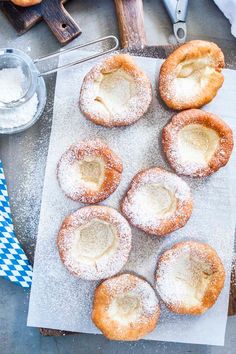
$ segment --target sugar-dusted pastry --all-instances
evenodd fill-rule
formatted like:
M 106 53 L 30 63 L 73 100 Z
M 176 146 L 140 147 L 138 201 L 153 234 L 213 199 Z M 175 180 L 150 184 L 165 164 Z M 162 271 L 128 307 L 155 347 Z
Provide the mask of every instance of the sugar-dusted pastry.
M 154 290 L 148 282 L 137 276 L 125 273 L 106 280 L 99 285 L 95 291 L 93 304 L 92 319 L 94 323 L 102 332 L 106 337 L 112 340 L 121 340 L 128 341 L 137 340 L 143 337 L 153 330 L 156 326 L 159 318 L 160 312 L 158 300 Z
M 88 206 L 79 209 L 65 218 L 60 228 L 57 239 L 57 245 L 61 259 L 67 269 L 74 275 L 80 278 L 90 280 L 97 280 L 106 278 L 114 275 L 119 272 L 127 261 L 131 247 L 131 230 L 129 224 L 123 216 L 113 208 L 102 206 Z
M 34 5 L 41 3 L 42 0 L 12 0 L 10 1 L 16 5 L 24 7 L 26 7 Z
M 159 87 L 160 95 L 166 105 L 173 109 L 178 110 L 193 108 L 198 108 L 211 101 L 216 96 L 218 89 L 222 86 L 224 79 L 222 72 L 222 68 L 224 68 L 224 56 L 220 48 L 215 43 L 199 40 L 193 40 L 177 48 L 174 52 L 170 54 L 161 67 L 159 79 Z
M 121 204 L 121 209 L 124 216 L 129 220 L 131 224 L 150 234 L 153 234 L 159 236 L 164 236 L 184 226 L 192 214 L 193 202 L 189 186 L 179 177 L 172 173 L 168 172 L 161 168 L 155 167 L 139 172 L 133 179 L 128 191 Z
M 134 123 L 143 116 L 148 109 L 152 99 L 152 93 L 151 82 L 147 76 L 136 64 L 131 56 L 127 54 L 118 54 L 107 58 L 90 70 L 90 71 L 85 77 L 82 85 L 80 97 L 80 106 L 81 110 L 86 117 L 97 124 L 109 127 L 118 126 L 126 126 Z
M 57 167 L 57 175 L 60 186 L 66 195 L 73 200 L 91 204 L 100 202 L 105 199 L 114 192 L 119 185 L 123 168 L 121 160 L 105 143 L 97 139 L 93 140 L 83 141 L 69 147 L 69 148 L 62 156 Z
M 213 248 L 206 244 L 194 241 L 188 241 L 175 244 L 172 248 L 164 252 L 158 261 L 156 275 L 156 288 L 160 296 L 170 310 L 176 313 L 180 314 L 199 315 L 205 312 L 214 305 L 224 285 L 225 277 L 225 273 L 223 265 L 219 257 Z
M 215 172 L 222 167 L 226 165 L 231 155 L 234 143 L 233 138 L 233 133 L 230 127 L 216 115 L 197 109 L 190 109 L 174 115 L 170 123 L 163 129 L 162 138 L 163 149 L 170 164 L 177 173 L 194 177 L 200 177 L 207 176 Z

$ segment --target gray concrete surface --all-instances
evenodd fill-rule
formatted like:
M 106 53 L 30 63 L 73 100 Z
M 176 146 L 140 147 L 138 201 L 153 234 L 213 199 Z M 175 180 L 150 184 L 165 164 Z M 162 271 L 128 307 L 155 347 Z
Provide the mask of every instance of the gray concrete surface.
M 141 341 L 133 343 L 111 342 L 101 336 L 83 335 L 77 335 L 55 338 L 45 338 L 40 335 L 37 329 L 26 327 L 26 323 L 29 293 L 21 288 L 3 279 L 0 279 L 0 354 L 52 354 L 56 353 L 65 354 L 93 354 L 97 353 L 110 354 L 199 353 L 236 353 L 236 316 L 228 320 L 226 335 L 226 342 L 224 347 L 216 347 L 145 341 Z M 37 229 L 37 225 L 43 179 L 52 115 L 52 104 L 55 80 L 53 76 L 46 80 L 49 99 L 44 115 L 38 123 L 26 132 L 14 136 L 0 137 L 0 156 L 4 163 L 8 183 L 17 235 L 23 244 L 31 260 Z M 74 42 L 83 42 L 100 36 L 118 33 L 113 0 L 98 1 L 94 0 L 80 1 L 72 0 L 67 6 L 74 18 L 79 21 L 83 31 L 82 36 Z M 189 14 L 187 22 L 188 28 L 188 39 L 199 38 L 203 39 L 222 40 L 230 46 L 235 45 L 236 41 L 230 34 L 230 26 L 228 22 L 211 0 L 190 0 Z M 58 43 L 44 23 L 35 26 L 30 32 L 18 38 L 15 32 L 4 16 L 0 13 L 0 47 L 10 46 L 22 49 L 34 58 L 54 51 L 60 47 Z M 145 20 L 148 40 L 148 44 L 167 44 L 172 31 L 172 26 L 164 10 L 160 0 L 144 0 Z

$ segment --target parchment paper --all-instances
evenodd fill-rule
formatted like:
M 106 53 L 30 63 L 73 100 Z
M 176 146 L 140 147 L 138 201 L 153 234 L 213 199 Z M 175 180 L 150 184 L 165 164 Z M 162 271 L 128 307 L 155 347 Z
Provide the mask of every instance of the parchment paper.
M 136 61 L 146 72 L 153 82 L 154 96 L 151 109 L 140 121 L 130 127 L 109 129 L 97 126 L 85 119 L 78 108 L 78 100 L 83 77 L 95 63 L 95 61 L 58 73 L 55 95 L 53 123 L 45 177 L 37 244 L 28 318 L 28 326 L 33 326 L 88 333 L 100 333 L 90 320 L 90 314 L 94 289 L 97 283 L 80 280 L 71 275 L 61 263 L 56 246 L 56 236 L 64 217 L 82 205 L 66 198 L 58 185 L 56 178 L 56 165 L 61 155 L 69 145 L 81 139 L 99 137 L 105 140 L 114 151 L 123 159 L 124 171 L 121 183 L 117 191 L 101 204 L 119 208 L 119 202 L 132 178 L 140 169 L 155 166 L 161 166 L 170 170 L 162 155 L 160 143 L 160 133 L 162 128 L 168 121 L 173 113 L 167 110 L 156 95 L 155 83 L 162 60 L 157 59 L 136 57 Z M 159 325 L 146 339 L 192 343 L 223 345 L 227 318 L 230 278 L 230 272 L 234 239 L 235 216 L 232 212 L 235 194 L 232 187 L 235 182 L 235 156 L 228 165 L 212 176 L 206 179 L 198 179 L 184 178 L 191 187 L 195 202 L 193 214 L 186 226 L 163 240 L 149 236 L 133 228 L 133 242 L 132 251 L 124 270 L 131 270 L 145 277 L 153 284 L 157 259 L 161 252 L 180 240 L 194 239 L 206 242 L 214 247 L 223 261 L 227 275 L 225 286 L 216 304 L 205 315 L 193 317 L 171 314 L 162 303 L 161 308 L 162 312 Z M 204 108 L 221 116 L 236 130 L 236 111 L 235 107 L 236 87 L 236 71 L 224 70 L 225 84 L 213 102 Z

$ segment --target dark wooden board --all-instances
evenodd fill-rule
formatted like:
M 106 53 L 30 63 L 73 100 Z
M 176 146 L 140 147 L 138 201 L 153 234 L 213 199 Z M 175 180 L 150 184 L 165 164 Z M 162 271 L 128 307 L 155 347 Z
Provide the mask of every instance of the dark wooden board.
M 69 0 L 43 0 L 40 4 L 26 8 L 17 6 L 13 4 L 9 1 L 0 1 L 0 7 L 3 12 L 4 13 L 20 35 L 26 32 L 36 24 L 42 20 L 44 20 L 47 24 L 60 43 L 65 44 L 81 34 L 81 30 L 79 26 L 65 9 L 63 4 Z

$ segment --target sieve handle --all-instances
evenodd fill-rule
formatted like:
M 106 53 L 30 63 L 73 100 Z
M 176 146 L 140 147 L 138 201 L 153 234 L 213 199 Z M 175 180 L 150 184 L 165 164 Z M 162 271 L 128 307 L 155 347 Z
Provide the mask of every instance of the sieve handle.
M 119 47 L 119 42 L 117 38 L 115 36 L 111 35 L 112 36 L 108 36 L 97 39 L 89 42 L 66 49 L 52 53 L 46 56 L 44 56 L 34 60 L 35 65 L 36 64 L 49 59 L 57 57 L 60 55 L 75 51 L 76 50 L 87 47 L 94 44 L 102 42 L 111 41 L 111 39 L 114 43 L 114 45 L 109 49 L 96 53 L 75 61 L 47 71 L 42 72 L 41 71 L 39 76 L 43 76 L 51 74 L 59 71 L 79 64 L 90 60 L 101 56 L 111 52 L 115 50 Z

